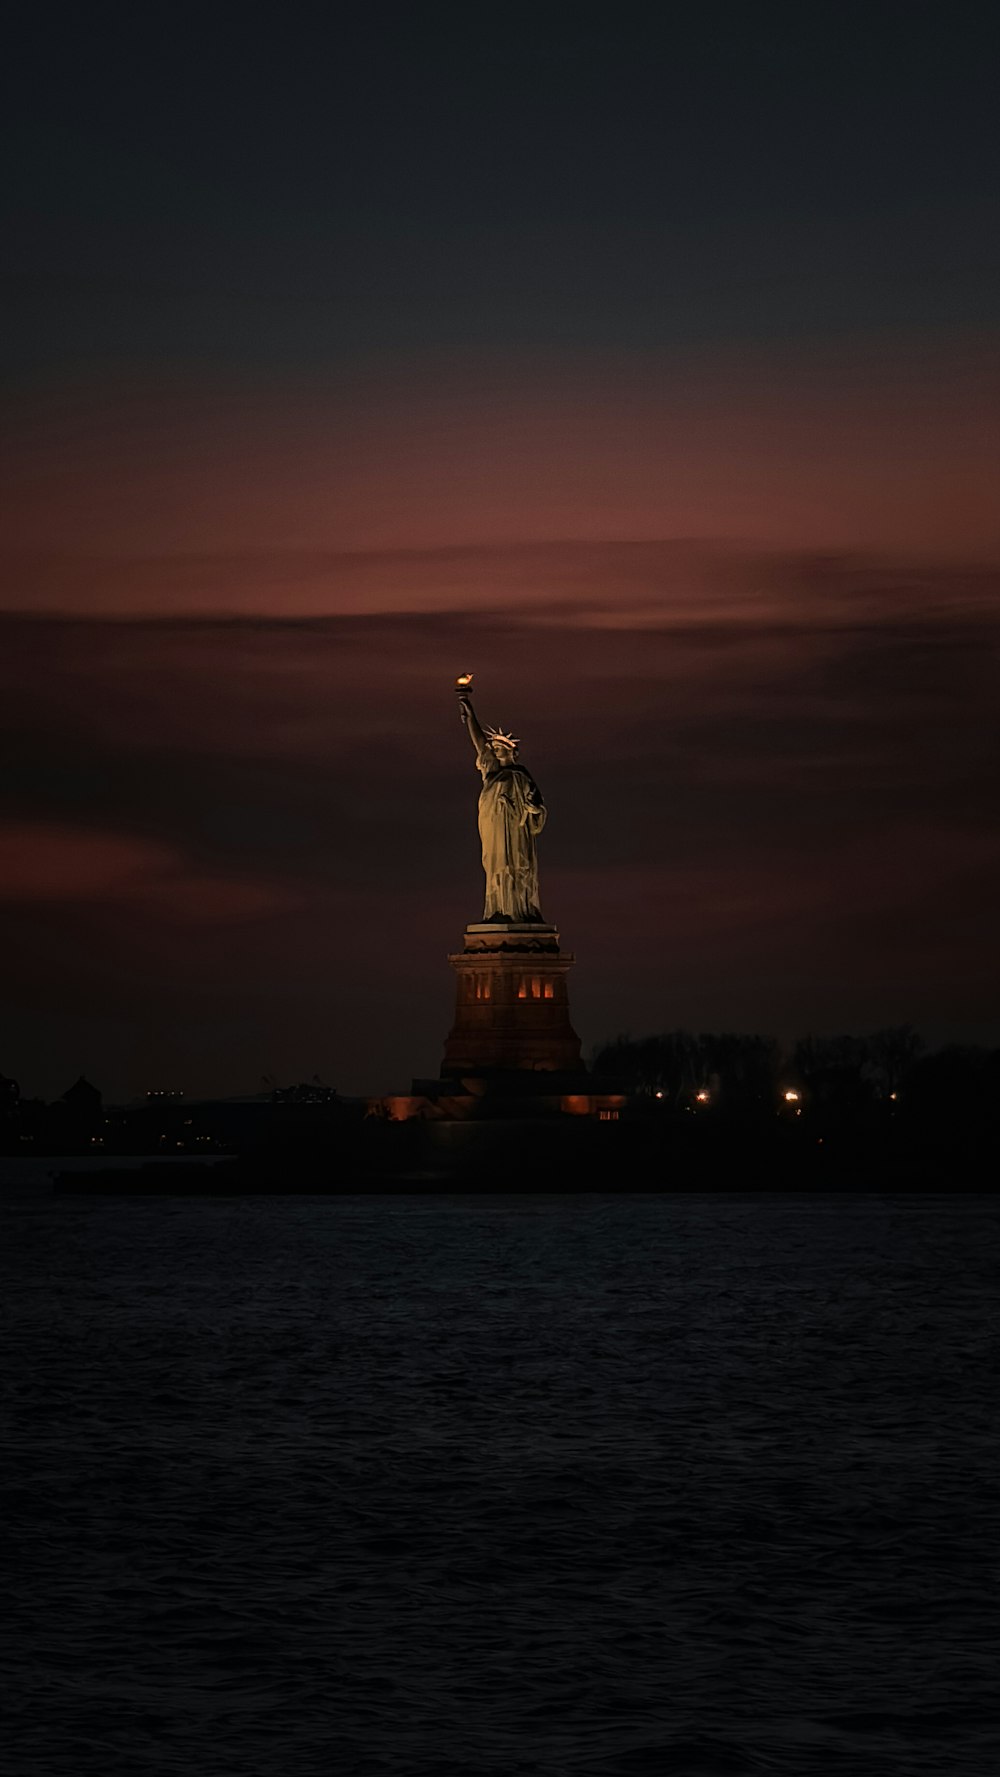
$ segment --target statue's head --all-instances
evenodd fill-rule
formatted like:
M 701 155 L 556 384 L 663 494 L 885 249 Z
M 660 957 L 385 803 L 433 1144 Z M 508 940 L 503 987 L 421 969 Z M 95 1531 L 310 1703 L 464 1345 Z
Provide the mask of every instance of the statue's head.
M 510 765 L 515 761 L 519 744 L 518 739 L 501 730 L 491 728 L 486 731 L 488 740 L 497 758 L 502 765 Z

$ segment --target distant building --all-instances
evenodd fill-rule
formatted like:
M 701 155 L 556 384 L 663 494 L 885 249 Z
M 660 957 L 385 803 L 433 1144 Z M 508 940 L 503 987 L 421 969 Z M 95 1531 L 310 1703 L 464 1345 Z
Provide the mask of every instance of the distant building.
M 75 1119 L 82 1122 L 100 1117 L 102 1113 L 102 1095 L 99 1089 L 88 1081 L 81 1075 L 62 1095 L 62 1101 Z

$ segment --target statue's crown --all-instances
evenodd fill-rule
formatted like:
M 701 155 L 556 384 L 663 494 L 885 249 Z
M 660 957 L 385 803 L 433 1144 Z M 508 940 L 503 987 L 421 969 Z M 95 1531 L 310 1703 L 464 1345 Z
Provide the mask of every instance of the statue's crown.
M 487 739 L 491 742 L 499 742 L 513 749 L 519 746 L 519 739 L 498 728 L 486 728 Z

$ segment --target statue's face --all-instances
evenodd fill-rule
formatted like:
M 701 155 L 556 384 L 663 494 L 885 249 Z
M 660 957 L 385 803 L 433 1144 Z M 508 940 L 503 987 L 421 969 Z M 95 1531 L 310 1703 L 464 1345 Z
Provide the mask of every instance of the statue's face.
M 501 765 L 506 766 L 512 765 L 516 757 L 515 749 L 499 741 L 492 741 L 491 745 L 494 753 Z

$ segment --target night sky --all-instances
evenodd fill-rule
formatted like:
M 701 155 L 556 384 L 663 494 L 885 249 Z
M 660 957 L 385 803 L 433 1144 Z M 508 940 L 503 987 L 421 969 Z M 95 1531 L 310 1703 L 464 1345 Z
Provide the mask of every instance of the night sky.
M 24 9 L 8 46 L 3 609 L 0 613 L 0 888 L 4 983 L 0 1070 L 47 1097 L 84 1071 L 114 1099 L 155 1086 L 230 1093 L 319 1074 L 346 1091 L 399 1089 L 437 1067 L 452 1008 L 447 955 L 481 907 L 474 764 L 450 686 L 472 668 L 480 718 L 512 728 L 551 808 L 540 850 L 544 910 L 578 958 L 570 992 L 585 1051 L 619 1032 L 676 1028 L 835 1032 L 912 1020 L 932 1041 L 1000 1039 L 998 767 L 1000 235 L 996 27 L 986 6 L 870 3 L 859 6 L 486 7 Z

